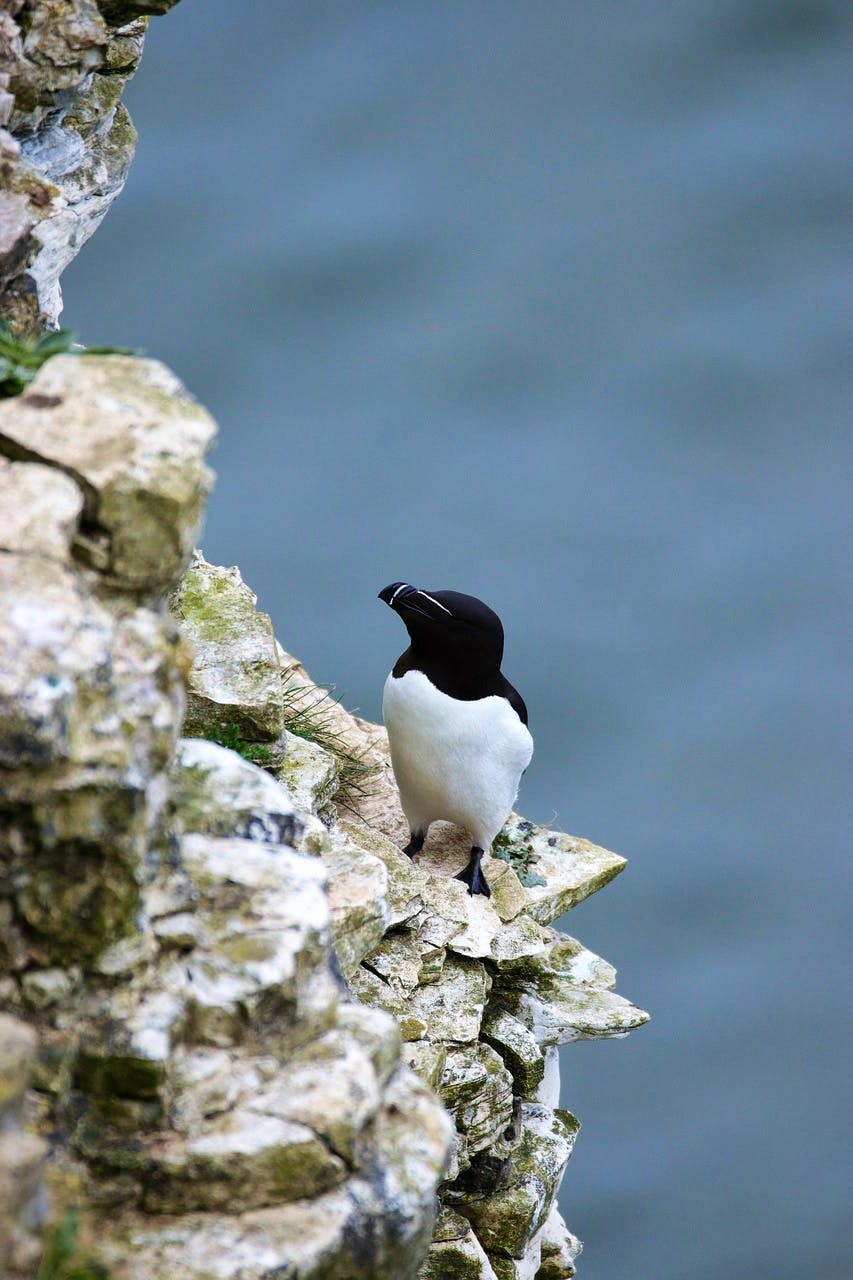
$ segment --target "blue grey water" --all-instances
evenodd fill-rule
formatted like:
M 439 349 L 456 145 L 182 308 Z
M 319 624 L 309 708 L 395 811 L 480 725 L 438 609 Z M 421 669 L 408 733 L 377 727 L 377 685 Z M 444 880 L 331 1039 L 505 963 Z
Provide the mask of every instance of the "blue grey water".
M 626 1041 L 569 1046 L 563 1053 L 564 1101 L 585 1123 L 561 1196 L 566 1219 L 585 1240 L 584 1280 L 850 1279 L 851 1274 L 849 1092 L 849 692 L 841 629 L 850 618 L 845 537 L 850 390 L 853 6 L 843 0 L 647 0 L 645 4 L 389 3 L 184 4 L 152 25 L 142 69 L 126 95 L 142 137 L 127 190 L 65 278 L 66 319 L 87 341 L 135 344 L 170 363 L 219 420 L 218 481 L 203 544 L 210 560 L 239 564 L 285 644 L 364 715 L 379 717 L 381 683 L 403 635 L 375 592 L 395 578 L 478 593 L 502 613 L 508 636 L 505 670 L 527 698 L 537 750 L 520 799 L 524 812 L 624 852 L 631 863 L 618 882 L 574 911 L 563 925 L 620 967 L 620 990 L 653 1013 L 653 1023 Z

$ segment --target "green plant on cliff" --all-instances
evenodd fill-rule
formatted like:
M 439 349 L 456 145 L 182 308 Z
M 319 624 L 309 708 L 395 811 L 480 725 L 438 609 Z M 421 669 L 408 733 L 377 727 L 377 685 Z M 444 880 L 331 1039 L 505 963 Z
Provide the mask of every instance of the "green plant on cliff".
M 351 808 L 357 799 L 369 794 L 369 778 L 378 770 L 378 765 L 353 748 L 346 738 L 335 726 L 332 710 L 334 700 L 326 689 L 299 684 L 286 678 L 283 682 L 284 728 L 296 736 L 320 746 L 334 757 L 340 784 L 335 799 L 344 808 Z M 263 743 L 246 740 L 236 722 L 225 725 L 211 725 L 202 733 L 204 738 L 236 752 L 252 764 L 267 768 L 275 775 L 275 765 L 280 762 L 275 749 Z
M 546 884 L 546 880 L 531 868 L 538 859 L 530 839 L 514 840 L 506 829 L 502 829 L 494 839 L 491 849 L 492 856 L 510 864 L 522 885 L 528 888 Z
M 13 397 L 23 392 L 46 361 L 59 354 L 93 355 L 114 354 L 135 354 L 132 349 L 108 346 L 84 347 L 77 343 L 75 331 L 61 329 L 43 334 L 36 339 L 18 339 L 13 337 L 5 319 L 0 316 L 0 398 Z
M 273 754 L 270 748 L 261 743 L 251 742 L 242 737 L 238 724 L 230 723 L 224 727 L 213 725 L 204 732 L 204 738 L 236 752 L 249 762 L 264 767 L 273 762 Z
M 80 1222 L 77 1214 L 72 1209 L 57 1222 L 48 1227 L 45 1236 L 45 1245 L 36 1280 L 109 1280 L 109 1273 L 101 1264 L 81 1252 L 78 1237 Z

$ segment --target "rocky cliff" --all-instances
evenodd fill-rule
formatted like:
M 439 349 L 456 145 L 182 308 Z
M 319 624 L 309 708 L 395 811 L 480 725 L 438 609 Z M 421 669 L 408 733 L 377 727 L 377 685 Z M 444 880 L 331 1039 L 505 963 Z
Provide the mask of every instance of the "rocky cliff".
M 9 1277 L 48 1280 L 108 1273 L 118 1280 L 477 1278 L 558 1280 L 571 1274 L 579 1245 L 556 1210 L 556 1196 L 579 1124 L 560 1104 L 558 1046 L 577 1039 L 625 1035 L 647 1016 L 613 992 L 613 968 L 552 925 L 625 866 L 616 854 L 511 815 L 484 866 L 493 897 L 472 899 L 451 875 L 467 858 L 463 834 L 446 826 L 413 863 L 399 851 L 406 838 L 382 728 L 347 714 L 282 647 L 237 569 L 212 566 L 194 548 L 213 477 L 204 460 L 216 427 L 171 372 L 153 360 L 79 354 L 50 358 L 23 393 L 0 402 L 0 1249 Z M 149 3 L 19 0 L 0 14 L 0 54 L 6 65 L 4 188 L 0 201 L 0 301 L 14 331 L 33 334 L 58 314 L 58 274 L 121 185 L 133 140 L 117 94 L 138 57 Z
M 100 1259 L 126 1277 L 330 1277 L 569 1276 L 576 1247 L 554 1205 L 579 1124 L 560 1107 L 557 1046 L 575 1039 L 624 1035 L 647 1016 L 612 991 L 614 970 L 551 923 L 621 870 L 624 861 L 601 848 L 511 816 L 485 866 L 493 897 L 472 899 L 451 875 L 467 856 L 462 833 L 446 826 L 414 864 L 399 851 L 406 838 L 382 729 L 351 716 L 314 686 L 300 664 L 283 650 L 239 573 L 189 556 L 212 477 L 203 460 L 215 426 L 163 365 L 127 356 L 62 356 L 47 362 L 26 392 L 0 405 L 0 832 L 0 1006 L 38 1032 L 30 1127 L 52 1141 L 47 1174 L 56 1206 L 84 1206 Z

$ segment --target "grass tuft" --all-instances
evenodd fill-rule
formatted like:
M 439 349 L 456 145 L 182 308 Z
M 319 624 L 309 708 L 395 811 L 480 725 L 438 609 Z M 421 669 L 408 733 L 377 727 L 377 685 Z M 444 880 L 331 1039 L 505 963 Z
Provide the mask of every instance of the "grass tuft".
M 333 708 L 338 705 L 327 689 L 305 685 L 285 675 L 281 678 L 284 709 L 284 728 L 294 735 L 317 745 L 334 757 L 339 778 L 339 786 L 334 798 L 336 804 L 353 812 L 359 800 L 370 794 L 370 778 L 379 770 L 379 764 L 367 758 L 366 752 L 354 750 L 342 732 L 336 727 Z M 248 761 L 266 769 L 275 775 L 282 754 L 275 746 L 246 740 L 236 722 L 224 726 L 210 725 L 202 735 L 205 739 L 235 751 Z
M 337 804 L 352 811 L 358 800 L 370 794 L 370 778 L 378 772 L 379 764 L 366 758 L 366 751 L 354 750 L 342 732 L 335 727 L 333 708 L 337 703 L 328 691 L 319 687 L 306 687 L 284 674 L 282 686 L 285 711 L 285 728 L 295 735 L 316 744 L 331 754 L 336 761 L 340 782 L 338 791 L 334 798 Z

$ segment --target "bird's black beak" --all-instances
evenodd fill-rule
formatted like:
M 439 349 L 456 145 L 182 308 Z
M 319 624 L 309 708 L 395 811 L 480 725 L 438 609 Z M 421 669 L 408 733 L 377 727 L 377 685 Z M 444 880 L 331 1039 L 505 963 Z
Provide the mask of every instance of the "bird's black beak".
M 378 594 L 378 598 L 393 608 L 394 596 L 398 596 L 401 590 L 408 587 L 409 584 L 402 582 L 394 582 L 382 589 Z
M 441 615 L 452 617 L 450 610 L 424 591 L 403 581 L 390 584 L 377 595 L 396 612 L 416 613 L 429 621 L 436 621 Z
M 397 582 L 390 584 L 378 593 L 378 597 L 387 603 L 396 613 L 403 609 L 418 614 L 425 618 L 430 619 L 431 615 L 419 606 L 415 598 L 420 594 L 420 590 L 405 582 Z

